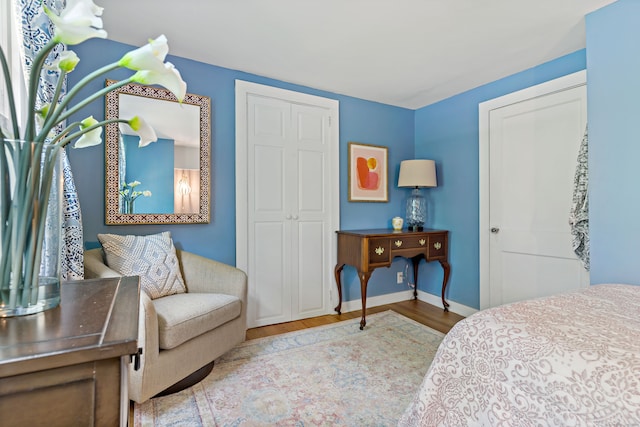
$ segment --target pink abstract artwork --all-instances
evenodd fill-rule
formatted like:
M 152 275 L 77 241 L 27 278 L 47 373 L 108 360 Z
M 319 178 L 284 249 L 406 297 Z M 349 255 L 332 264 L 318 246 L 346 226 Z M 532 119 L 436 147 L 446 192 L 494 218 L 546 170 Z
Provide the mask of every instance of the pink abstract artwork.
M 349 145 L 349 201 L 378 202 L 388 202 L 387 163 L 387 147 L 369 145 L 350 142 Z

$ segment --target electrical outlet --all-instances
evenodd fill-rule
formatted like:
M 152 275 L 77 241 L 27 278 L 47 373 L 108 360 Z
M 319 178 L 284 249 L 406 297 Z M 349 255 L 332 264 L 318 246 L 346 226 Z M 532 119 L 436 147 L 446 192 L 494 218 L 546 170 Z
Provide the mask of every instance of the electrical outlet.
M 403 277 L 403 272 L 397 272 L 397 284 L 402 284 L 404 280 Z

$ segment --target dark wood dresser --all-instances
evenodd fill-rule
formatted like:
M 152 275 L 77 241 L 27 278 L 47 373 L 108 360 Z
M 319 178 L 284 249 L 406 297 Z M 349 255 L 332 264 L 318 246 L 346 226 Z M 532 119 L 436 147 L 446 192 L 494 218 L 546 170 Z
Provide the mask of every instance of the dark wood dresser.
M 109 426 L 126 425 L 129 405 L 127 391 L 127 375 L 130 356 L 137 353 L 139 294 L 139 282 L 137 277 L 117 278 L 64 282 L 61 286 L 61 306 L 33 315 L 0 319 L 0 426 Z
M 394 231 L 386 229 L 368 229 L 366 230 L 343 230 L 337 231 L 338 246 L 337 251 L 337 264 L 335 268 L 335 275 L 339 296 L 339 302 L 335 310 L 341 313 L 342 296 L 341 273 L 345 265 L 350 265 L 356 268 L 361 283 L 362 307 L 362 318 L 360 324 L 360 329 L 364 328 L 366 324 L 365 318 L 367 285 L 372 272 L 378 267 L 389 267 L 394 257 L 403 257 L 412 259 L 415 285 L 413 298 L 417 298 L 418 267 L 420 260 L 424 258 L 427 262 L 435 260 L 440 263 L 444 271 L 442 287 L 442 301 L 444 310 L 448 311 L 448 304 L 444 298 L 450 272 L 450 267 L 448 261 L 448 231 L 427 229 L 420 231 Z

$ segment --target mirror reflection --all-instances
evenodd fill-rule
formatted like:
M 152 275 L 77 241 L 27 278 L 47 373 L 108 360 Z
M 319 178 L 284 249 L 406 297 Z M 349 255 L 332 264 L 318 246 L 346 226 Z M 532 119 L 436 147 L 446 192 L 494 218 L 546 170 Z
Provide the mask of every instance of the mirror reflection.
M 199 205 L 199 154 L 200 150 L 199 131 L 199 107 L 192 105 L 182 105 L 170 101 L 154 99 L 125 94 L 120 94 L 119 99 L 120 117 L 132 117 L 140 114 L 155 131 L 158 137 L 157 141 L 145 147 L 138 147 L 139 137 L 125 124 L 120 123 L 119 172 L 121 185 L 120 196 L 120 213 L 197 213 Z
M 209 222 L 209 98 L 188 93 L 182 105 L 178 103 L 173 95 L 165 89 L 129 84 L 110 93 L 107 97 L 107 118 L 130 118 L 137 115 L 143 118 L 156 132 L 159 140 L 144 147 L 138 145 L 139 139 L 127 125 L 108 125 L 106 138 L 106 192 L 107 224 L 152 223 L 186 223 Z M 107 85 L 115 83 L 107 80 Z

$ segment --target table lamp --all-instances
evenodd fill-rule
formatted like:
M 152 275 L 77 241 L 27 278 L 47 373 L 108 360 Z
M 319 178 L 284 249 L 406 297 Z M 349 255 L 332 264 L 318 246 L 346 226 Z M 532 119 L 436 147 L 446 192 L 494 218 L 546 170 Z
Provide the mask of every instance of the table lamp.
M 416 160 L 405 160 L 401 162 L 398 183 L 398 187 L 413 187 L 412 192 L 406 203 L 406 224 L 409 231 L 423 231 L 426 218 L 426 201 L 419 188 L 437 186 L 435 160 L 414 159 Z

